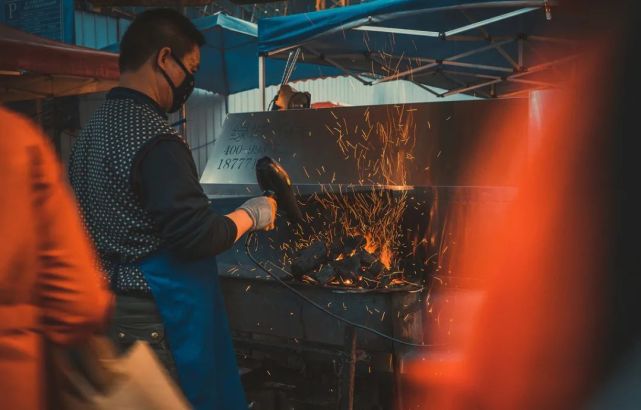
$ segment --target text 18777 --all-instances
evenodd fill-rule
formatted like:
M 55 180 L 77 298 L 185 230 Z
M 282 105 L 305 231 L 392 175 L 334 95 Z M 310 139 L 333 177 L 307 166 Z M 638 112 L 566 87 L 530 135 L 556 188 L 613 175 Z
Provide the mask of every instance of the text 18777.
M 238 170 L 243 169 L 248 169 L 256 166 L 255 165 L 257 160 L 254 158 L 229 158 L 225 159 L 220 159 L 217 169 L 234 169 Z

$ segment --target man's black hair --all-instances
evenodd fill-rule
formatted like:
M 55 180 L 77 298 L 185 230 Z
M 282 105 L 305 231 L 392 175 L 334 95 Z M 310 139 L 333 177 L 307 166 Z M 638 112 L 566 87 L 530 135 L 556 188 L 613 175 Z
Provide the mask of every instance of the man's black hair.
M 189 19 L 174 9 L 160 8 L 145 11 L 137 16 L 125 33 L 121 41 L 119 62 L 120 72 L 133 71 L 141 67 L 149 57 L 155 54 L 163 47 L 170 47 L 177 57 L 182 59 L 186 53 L 196 46 L 201 47 L 205 42 L 204 36 L 193 24 Z

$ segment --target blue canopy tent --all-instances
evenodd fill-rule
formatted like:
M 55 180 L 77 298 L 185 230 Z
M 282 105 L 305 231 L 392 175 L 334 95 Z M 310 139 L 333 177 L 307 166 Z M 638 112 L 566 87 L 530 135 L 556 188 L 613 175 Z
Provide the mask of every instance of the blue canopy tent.
M 197 19 L 193 21 L 197 28 L 203 32 L 206 38 L 206 43 L 202 50 L 201 67 L 196 77 L 196 83 L 199 88 L 226 95 L 257 88 L 259 84 L 258 73 L 257 28 L 255 24 L 221 13 Z M 298 63 L 290 77 L 291 81 L 313 78 L 342 75 L 341 71 L 333 67 L 304 63 Z M 271 60 L 265 66 L 265 85 L 275 85 L 280 84 L 287 64 L 281 60 Z
M 261 57 L 282 58 L 290 50 L 300 48 L 305 61 L 333 66 L 365 84 L 374 84 L 399 79 L 411 80 L 433 94 L 441 97 L 459 93 L 474 94 L 485 97 L 508 97 L 530 90 L 552 87 L 566 75 L 558 69 L 575 59 L 575 42 L 560 35 L 567 35 L 568 19 L 549 0 L 523 1 L 501 0 L 377 0 L 357 5 L 295 15 L 263 19 L 258 22 L 259 41 L 258 48 Z
M 201 50 L 201 65 L 196 77 L 196 87 L 226 96 L 239 92 L 257 88 L 259 83 L 259 76 L 257 44 L 257 26 L 252 23 L 220 13 L 192 20 L 194 24 L 205 35 L 206 43 Z M 295 68 L 289 80 L 295 80 L 342 75 L 344 74 L 336 68 L 313 64 L 299 63 Z M 272 60 L 265 65 L 265 85 L 280 85 L 287 62 L 280 60 Z M 104 49 L 111 51 L 119 52 L 119 44 L 113 44 Z

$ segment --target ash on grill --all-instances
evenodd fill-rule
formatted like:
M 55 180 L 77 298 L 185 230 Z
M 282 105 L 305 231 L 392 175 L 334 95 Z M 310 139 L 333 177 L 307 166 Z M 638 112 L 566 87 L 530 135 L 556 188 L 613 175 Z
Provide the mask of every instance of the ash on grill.
M 398 278 L 400 272 L 386 268 L 380 259 L 380 255 L 370 253 L 366 249 L 366 240 L 364 236 L 347 237 L 334 241 L 330 246 L 321 240 L 315 242 L 299 251 L 292 262 L 291 271 L 296 279 L 307 283 L 325 286 L 346 286 L 373 289 L 386 287 L 405 283 Z

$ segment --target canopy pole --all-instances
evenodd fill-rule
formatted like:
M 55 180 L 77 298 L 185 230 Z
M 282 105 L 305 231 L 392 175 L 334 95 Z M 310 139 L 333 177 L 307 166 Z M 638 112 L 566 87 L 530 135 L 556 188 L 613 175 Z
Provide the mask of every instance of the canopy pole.
M 515 70 L 520 70 L 520 67 L 508 53 L 500 45 L 496 45 L 496 49 L 512 66 Z M 483 27 L 478 27 L 478 30 L 484 35 L 486 39 L 491 39 L 492 37 L 488 31 Z M 477 23 L 465 10 L 461 10 L 461 12 L 470 23 Z
M 481 78 L 486 79 L 498 79 L 502 77 L 495 75 L 484 74 L 462 71 L 442 70 L 441 69 L 441 73 L 458 76 L 467 77 Z M 462 85 L 466 86 L 470 84 L 464 83 L 460 85 Z M 450 78 L 454 79 L 453 77 Z
M 455 94 L 462 93 L 487 86 L 493 85 L 503 81 L 514 81 L 519 78 L 527 75 L 545 70 L 553 66 L 558 65 L 573 60 L 578 57 L 575 54 L 567 57 L 530 67 L 529 67 L 527 71 L 517 73 L 501 78 L 495 79 L 466 87 L 449 91 L 443 94 L 444 97 Z M 491 76 L 484 75 L 485 78 L 491 78 Z M 483 77 L 481 75 L 475 74 L 479 77 Z
M 441 62 L 445 66 L 454 66 L 470 68 L 485 69 L 485 70 L 502 72 L 509 73 L 513 73 L 515 69 L 511 69 L 507 67 L 494 66 L 481 64 L 477 64 L 467 63 L 456 61 L 445 60 Z
M 504 80 L 499 78 L 494 80 L 484 82 L 466 87 L 461 88 L 453 90 L 451 90 L 442 94 L 441 97 L 445 97 L 456 94 L 463 93 L 480 88 L 487 86 L 490 86 L 497 83 L 504 81 Z
M 518 61 L 519 71 L 523 70 L 524 64 L 524 40 L 523 38 L 519 38 L 518 43 Z
M 456 71 L 441 70 L 440 73 L 443 77 L 459 84 L 459 88 L 462 87 L 466 87 L 469 85 L 461 81 L 455 77 L 447 76 L 445 74 L 460 75 L 466 77 L 470 77 L 486 79 L 499 79 L 499 77 L 490 75 L 486 75 L 477 73 L 473 73 Z M 552 84 L 535 81 L 525 80 L 517 78 L 507 78 L 507 81 L 515 82 L 534 85 L 538 86 L 537 89 L 542 88 L 552 88 L 556 86 Z M 491 96 L 483 91 L 477 89 L 477 93 L 487 98 L 491 98 Z M 502 97 L 518 93 L 516 92 L 514 93 L 504 94 L 496 97 Z M 522 90 L 517 92 L 524 92 Z
M 265 76 L 265 57 L 260 54 L 258 61 L 258 66 L 259 64 L 258 71 L 259 76 L 258 83 L 259 81 L 260 99 L 261 99 L 260 103 L 261 111 L 266 111 L 266 99 Z
M 508 79 L 517 78 L 548 69 L 548 68 L 568 62 L 569 62 L 578 58 L 578 54 L 575 54 L 562 58 L 533 66 L 528 67 L 526 71 L 521 72 L 508 76 Z
M 528 93 L 536 91 L 543 90 L 543 88 L 526 88 L 528 89 L 524 89 L 508 93 L 503 94 L 499 96 L 496 97 L 500 98 L 508 98 L 512 97 L 528 92 Z
M 540 9 L 537 7 L 528 7 L 520 9 L 504 14 L 487 19 L 483 20 L 460 27 L 459 28 L 447 31 L 444 33 L 444 37 L 446 37 L 464 32 L 491 24 L 500 21 L 514 17 Z
M 35 101 L 35 108 L 37 119 L 37 123 L 40 127 L 40 128 L 44 129 L 43 110 L 43 98 L 37 98 Z
M 515 69 L 505 66 L 500 66 L 479 64 L 467 63 L 451 60 L 453 58 L 462 58 L 454 56 L 444 60 L 440 60 L 442 65 L 450 65 L 464 67 L 477 68 L 486 69 L 492 71 L 496 71 L 508 73 L 513 73 Z M 406 58 L 412 61 L 423 63 L 435 63 L 439 61 L 433 58 L 415 57 L 407 57 L 389 54 L 388 57 L 393 58 L 399 59 Z M 342 56 L 350 56 L 346 54 Z M 387 68 L 390 69 L 389 65 Z
M 508 78 L 508 81 L 525 84 L 539 86 L 539 87 L 554 88 L 559 86 L 556 84 L 546 82 L 542 81 L 531 80 L 519 78 Z
M 387 64 L 376 57 L 368 53 L 367 57 L 369 60 L 376 64 L 380 67 L 389 71 L 394 71 Z M 436 92 L 426 85 L 420 83 L 416 81 L 411 80 L 412 83 L 425 90 L 437 97 L 440 97 L 440 94 Z
M 489 45 L 455 55 L 442 60 L 425 65 L 411 68 L 405 71 L 388 76 L 377 80 L 373 82 L 373 85 L 380 83 L 398 79 L 419 73 L 444 64 L 450 64 L 456 60 L 460 59 L 492 49 L 499 45 L 506 44 L 515 41 L 513 39 L 498 42 L 494 42 Z
M 186 140 L 187 138 L 187 111 L 186 104 L 183 104 L 180 110 L 179 115 L 179 116 L 181 123 L 180 128 L 181 126 L 181 134 Z
M 433 31 L 417 30 L 387 27 L 375 26 L 360 26 L 355 28 L 352 30 L 379 32 L 397 34 L 404 34 L 418 36 L 430 37 L 435 38 L 439 38 L 442 33 Z
M 576 45 L 576 41 L 555 37 L 550 37 L 534 35 L 528 35 L 526 40 L 533 40 L 538 41 L 555 43 L 572 46 Z
M 452 83 L 456 83 L 459 87 L 467 86 L 468 84 L 455 77 L 447 75 L 446 74 L 446 70 L 439 70 L 438 73 L 439 75 L 448 81 Z M 491 96 L 487 93 L 481 90 L 477 90 L 476 93 L 484 97 L 485 98 L 491 98 Z M 453 72 L 456 73 L 458 72 Z
M 329 63 L 340 70 L 345 74 L 352 77 L 360 82 L 364 85 L 372 85 L 372 83 L 368 81 L 363 80 L 359 75 L 344 67 L 333 59 L 325 57 L 319 52 L 309 47 L 305 47 L 305 49 L 319 58 Z
M 425 85 L 415 81 L 410 81 L 414 84 L 424 90 L 437 97 L 441 97 L 439 93 L 436 92 L 429 87 Z
M 419 73 L 430 69 L 436 67 L 440 65 L 437 61 L 426 65 L 408 69 L 408 70 L 388 76 L 374 81 L 373 84 L 374 85 L 385 82 L 402 78 L 410 75 Z

